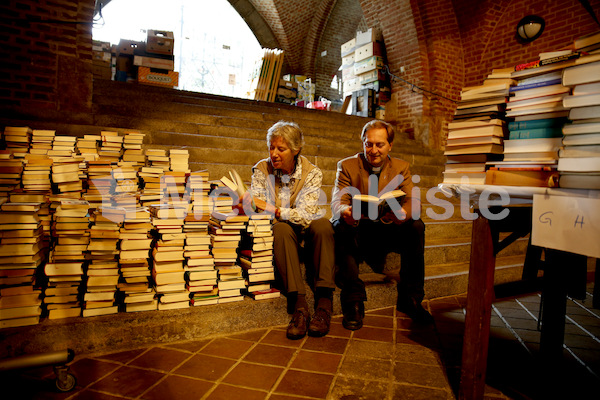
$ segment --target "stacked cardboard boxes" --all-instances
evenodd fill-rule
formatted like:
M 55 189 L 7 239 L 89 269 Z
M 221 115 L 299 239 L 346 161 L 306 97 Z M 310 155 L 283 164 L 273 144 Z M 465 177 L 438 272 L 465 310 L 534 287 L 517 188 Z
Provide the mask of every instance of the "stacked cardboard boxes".
M 92 48 L 92 57 L 93 55 L 92 63 L 92 67 L 93 77 L 96 79 L 106 79 L 110 80 L 112 76 L 112 63 L 111 44 L 108 42 L 103 42 L 94 40 Z
M 147 33 L 147 40 L 143 51 L 138 51 L 134 53 L 133 64 L 138 67 L 138 82 L 145 84 L 158 86 L 173 87 L 178 86 L 178 72 L 174 72 L 174 58 L 173 54 L 174 46 L 174 41 L 173 32 L 149 29 Z
M 356 37 L 341 46 L 342 66 L 343 97 L 352 96 L 352 113 L 361 116 L 374 117 L 377 109 L 382 109 L 385 103 L 390 99 L 391 91 L 387 75 L 384 71 L 385 61 L 385 48 L 381 32 L 371 28 L 364 32 L 358 32 Z

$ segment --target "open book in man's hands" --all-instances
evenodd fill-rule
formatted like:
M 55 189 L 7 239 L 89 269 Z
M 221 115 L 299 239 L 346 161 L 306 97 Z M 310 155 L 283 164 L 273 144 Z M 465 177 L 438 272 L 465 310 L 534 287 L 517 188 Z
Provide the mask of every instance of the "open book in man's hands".
M 353 196 L 352 205 L 353 207 L 359 207 L 362 216 L 372 219 L 377 220 L 389 212 L 401 207 L 402 201 L 406 195 L 406 193 L 400 189 L 396 189 L 385 193 L 378 197 L 371 195 L 361 194 Z M 368 211 L 373 208 L 375 214 L 371 215 Z

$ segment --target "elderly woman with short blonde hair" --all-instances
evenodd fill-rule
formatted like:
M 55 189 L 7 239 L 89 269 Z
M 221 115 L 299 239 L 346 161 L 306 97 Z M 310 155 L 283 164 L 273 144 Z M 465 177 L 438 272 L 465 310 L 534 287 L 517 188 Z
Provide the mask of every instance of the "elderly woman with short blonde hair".
M 334 252 L 333 229 L 330 222 L 323 217 L 325 213 L 318 204 L 321 193 L 322 172 L 305 157 L 300 155 L 304 142 L 303 134 L 297 123 L 279 121 L 268 130 L 267 137 L 269 157 L 258 162 L 252 169 L 251 193 L 258 208 L 274 213 L 276 221 L 273 226 L 274 244 L 274 262 L 288 302 L 288 312 L 293 314 L 285 335 L 292 340 L 303 338 L 307 333 L 312 336 L 324 336 L 329 332 L 334 288 Z M 300 244 L 304 239 L 304 246 L 306 275 L 309 279 L 309 284 L 315 295 L 315 311 L 311 318 L 307 304 L 305 285 L 302 275 L 300 259 Z

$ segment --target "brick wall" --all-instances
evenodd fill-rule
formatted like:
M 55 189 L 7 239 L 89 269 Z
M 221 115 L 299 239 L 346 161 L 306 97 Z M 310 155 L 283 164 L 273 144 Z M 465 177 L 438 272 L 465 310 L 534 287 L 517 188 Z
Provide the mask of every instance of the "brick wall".
M 21 113 L 39 118 L 86 118 L 85 114 L 91 110 L 91 23 L 95 1 L 56 0 L 52 1 L 42 0 L 31 1 L 25 0 L 4 1 L 0 7 L 0 38 L 3 43 L 0 66 L 0 102 L 3 106 L 4 113 Z

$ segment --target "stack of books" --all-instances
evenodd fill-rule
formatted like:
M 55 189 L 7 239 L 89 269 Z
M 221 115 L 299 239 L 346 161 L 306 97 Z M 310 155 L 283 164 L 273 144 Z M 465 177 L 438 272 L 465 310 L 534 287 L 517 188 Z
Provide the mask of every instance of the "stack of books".
M 121 209 L 106 207 L 100 207 L 92 212 L 92 223 L 90 229 L 90 243 L 88 247 L 90 261 L 88 268 L 88 292 L 85 296 L 91 303 L 86 305 L 90 310 L 84 310 L 84 316 L 111 314 L 118 311 L 118 302 L 116 302 L 116 294 L 119 276 L 117 243 L 119 238 L 119 229 L 123 222 L 125 212 Z M 93 277 L 92 282 L 96 288 L 90 291 L 89 278 Z
M 572 88 L 572 95 L 563 98 L 563 104 L 569 111 L 569 118 L 570 122 L 563 127 L 563 147 L 559 152 L 558 169 L 560 173 L 559 185 L 566 188 L 583 189 L 600 189 L 600 60 L 564 69 L 563 78 L 563 84 Z
M 76 143 L 76 148 L 78 155 L 81 155 L 86 162 L 93 161 L 97 161 L 99 157 L 98 152 L 98 144 L 101 139 L 101 135 L 91 135 L 87 134 L 82 137 L 78 137 Z
M 29 150 L 29 154 L 42 155 L 47 155 L 48 151 L 52 149 L 55 135 L 55 130 L 45 130 L 35 129 L 32 131 L 31 142 L 31 146 Z
M 5 127 L 3 136 L 7 150 L 11 154 L 16 158 L 21 158 L 29 151 L 31 138 L 33 132 L 31 128 L 27 126 L 22 127 Z
M 184 255 L 186 259 L 184 268 L 186 272 L 207 271 L 216 271 L 214 265 L 214 259 L 210 251 L 211 238 L 208 231 L 210 216 L 209 199 L 208 194 L 210 190 L 209 175 L 208 171 L 197 171 L 191 173 L 188 177 L 185 196 L 190 204 L 189 211 L 185 218 L 183 228 L 186 238 Z M 191 304 L 194 306 L 218 303 L 217 279 L 204 279 L 200 281 L 196 279 L 199 273 L 188 277 L 189 273 L 186 277 L 188 289 L 191 295 Z
M 98 151 L 99 160 L 102 160 L 114 162 L 118 162 L 121 157 L 123 141 L 123 136 L 118 135 L 118 132 L 112 131 L 101 131 L 101 145 Z
M 112 202 L 115 207 L 119 207 L 133 211 L 140 206 L 139 201 L 139 183 L 136 169 L 127 163 L 118 163 L 117 167 L 112 169 L 112 177 L 115 183 L 114 190 L 114 194 L 112 197 Z
M 458 104 L 453 120 L 448 126 L 449 132 L 444 154 L 447 158 L 443 179 L 443 183 L 458 184 L 483 184 L 485 180 L 485 161 L 501 159 L 504 138 L 506 134 L 505 119 L 505 109 L 510 87 L 514 84 L 513 80 L 493 71 L 484 81 L 482 85 L 466 87 L 461 91 L 461 99 Z
M 485 184 L 486 170 L 486 162 L 495 159 L 500 159 L 503 148 L 503 140 L 506 135 L 506 121 L 499 119 L 476 121 L 456 121 L 449 123 L 448 143 L 456 142 L 461 143 L 473 142 L 468 145 L 463 144 L 454 146 L 448 145 L 446 149 L 447 162 L 443 174 L 443 183 L 456 184 Z M 456 151 L 459 147 L 461 150 Z
M 69 193 L 78 198 L 83 189 L 82 182 L 80 178 L 80 163 L 83 159 L 79 156 L 58 156 L 52 157 L 53 161 L 52 166 L 52 181 L 54 185 L 53 192 L 58 193 Z
M 152 253 L 153 264 L 152 275 L 155 289 L 159 299 L 158 308 L 160 310 L 185 308 L 189 307 L 190 299 L 185 280 L 183 264 L 184 260 L 184 245 L 185 235 L 183 231 L 183 224 L 187 208 L 175 208 L 159 204 L 149 206 L 156 241 Z
M 149 212 L 144 208 L 138 208 L 131 210 L 127 210 L 122 228 L 119 233 L 120 246 L 119 259 L 119 265 L 121 277 L 119 285 L 120 298 L 126 312 L 157 310 L 157 305 L 154 288 L 150 285 L 151 273 L 149 267 L 150 250 L 153 240 L 151 236 L 152 225 Z
M 237 215 L 233 213 L 225 214 L 218 212 L 213 212 L 210 219 L 209 232 L 211 236 L 211 252 L 214 258 L 215 267 L 219 272 L 219 279 L 218 283 L 219 295 L 219 303 L 231 301 L 243 300 L 243 296 L 241 290 L 246 288 L 246 282 L 243 276 L 241 267 L 237 264 L 239 243 L 241 239 L 241 231 L 245 229 L 245 226 L 249 218 L 244 215 Z
M 115 191 L 116 182 L 112 175 L 112 171 L 113 167 L 111 161 L 87 161 L 87 189 L 83 196 L 84 199 L 90 203 L 90 208 L 95 209 L 103 207 L 112 207 L 112 197 Z
M 273 243 L 274 239 L 272 231 L 272 226 L 273 216 L 270 214 L 255 214 L 250 216 L 249 220 L 240 245 L 239 265 L 243 268 L 245 277 L 248 283 L 245 293 L 250 297 L 256 300 L 280 297 L 280 293 L 278 289 L 272 287 L 272 283 L 275 279 L 275 273 L 273 263 Z
M 44 272 L 48 282 L 44 292 L 44 304 L 47 310 L 49 319 L 58 319 L 81 316 L 81 309 L 79 299 L 79 291 L 82 280 L 83 273 L 83 267 L 81 262 L 47 262 L 44 267 Z
M 76 153 L 75 151 L 76 137 L 73 136 L 55 135 L 54 139 L 52 143 L 52 149 L 47 152 L 48 156 L 53 157 L 73 157 Z
M 149 167 L 160 168 L 164 172 L 170 170 L 170 160 L 166 153 L 166 150 L 162 149 L 146 149 L 145 153 L 147 162 Z
M 28 192 L 49 192 L 51 189 L 51 179 L 50 177 L 52 164 L 52 160 L 45 155 L 29 154 L 25 154 L 25 163 L 22 178 L 22 183 L 23 191 Z
M 22 326 L 37 324 L 42 313 L 40 296 L 41 292 L 40 288 L 41 284 L 37 278 L 37 269 L 45 261 L 47 248 L 37 213 L 40 208 L 40 203 L 19 203 L 5 202 L 0 207 L 0 328 Z
M 124 136 L 123 142 L 123 146 L 124 150 L 122 157 L 122 161 L 133 163 L 132 166 L 137 166 L 136 170 L 140 171 L 140 168 L 146 166 L 146 157 L 143 149 L 142 148 L 143 139 L 145 135 L 141 133 L 137 132 L 126 132 Z
M 8 197 L 8 193 L 18 188 L 19 188 L 22 179 L 23 165 L 23 160 L 14 158 L 12 153 L 7 151 L 4 153 L 0 154 L 0 174 L 2 174 L 0 180 L 0 199 Z
M 162 197 L 161 184 L 161 178 L 164 172 L 163 167 L 141 167 L 141 168 L 137 175 L 141 178 L 141 185 L 142 189 L 140 195 L 140 202 L 143 207 L 160 201 Z
M 169 155 L 170 171 L 188 173 L 190 172 L 189 165 L 189 153 L 187 149 L 169 149 Z

